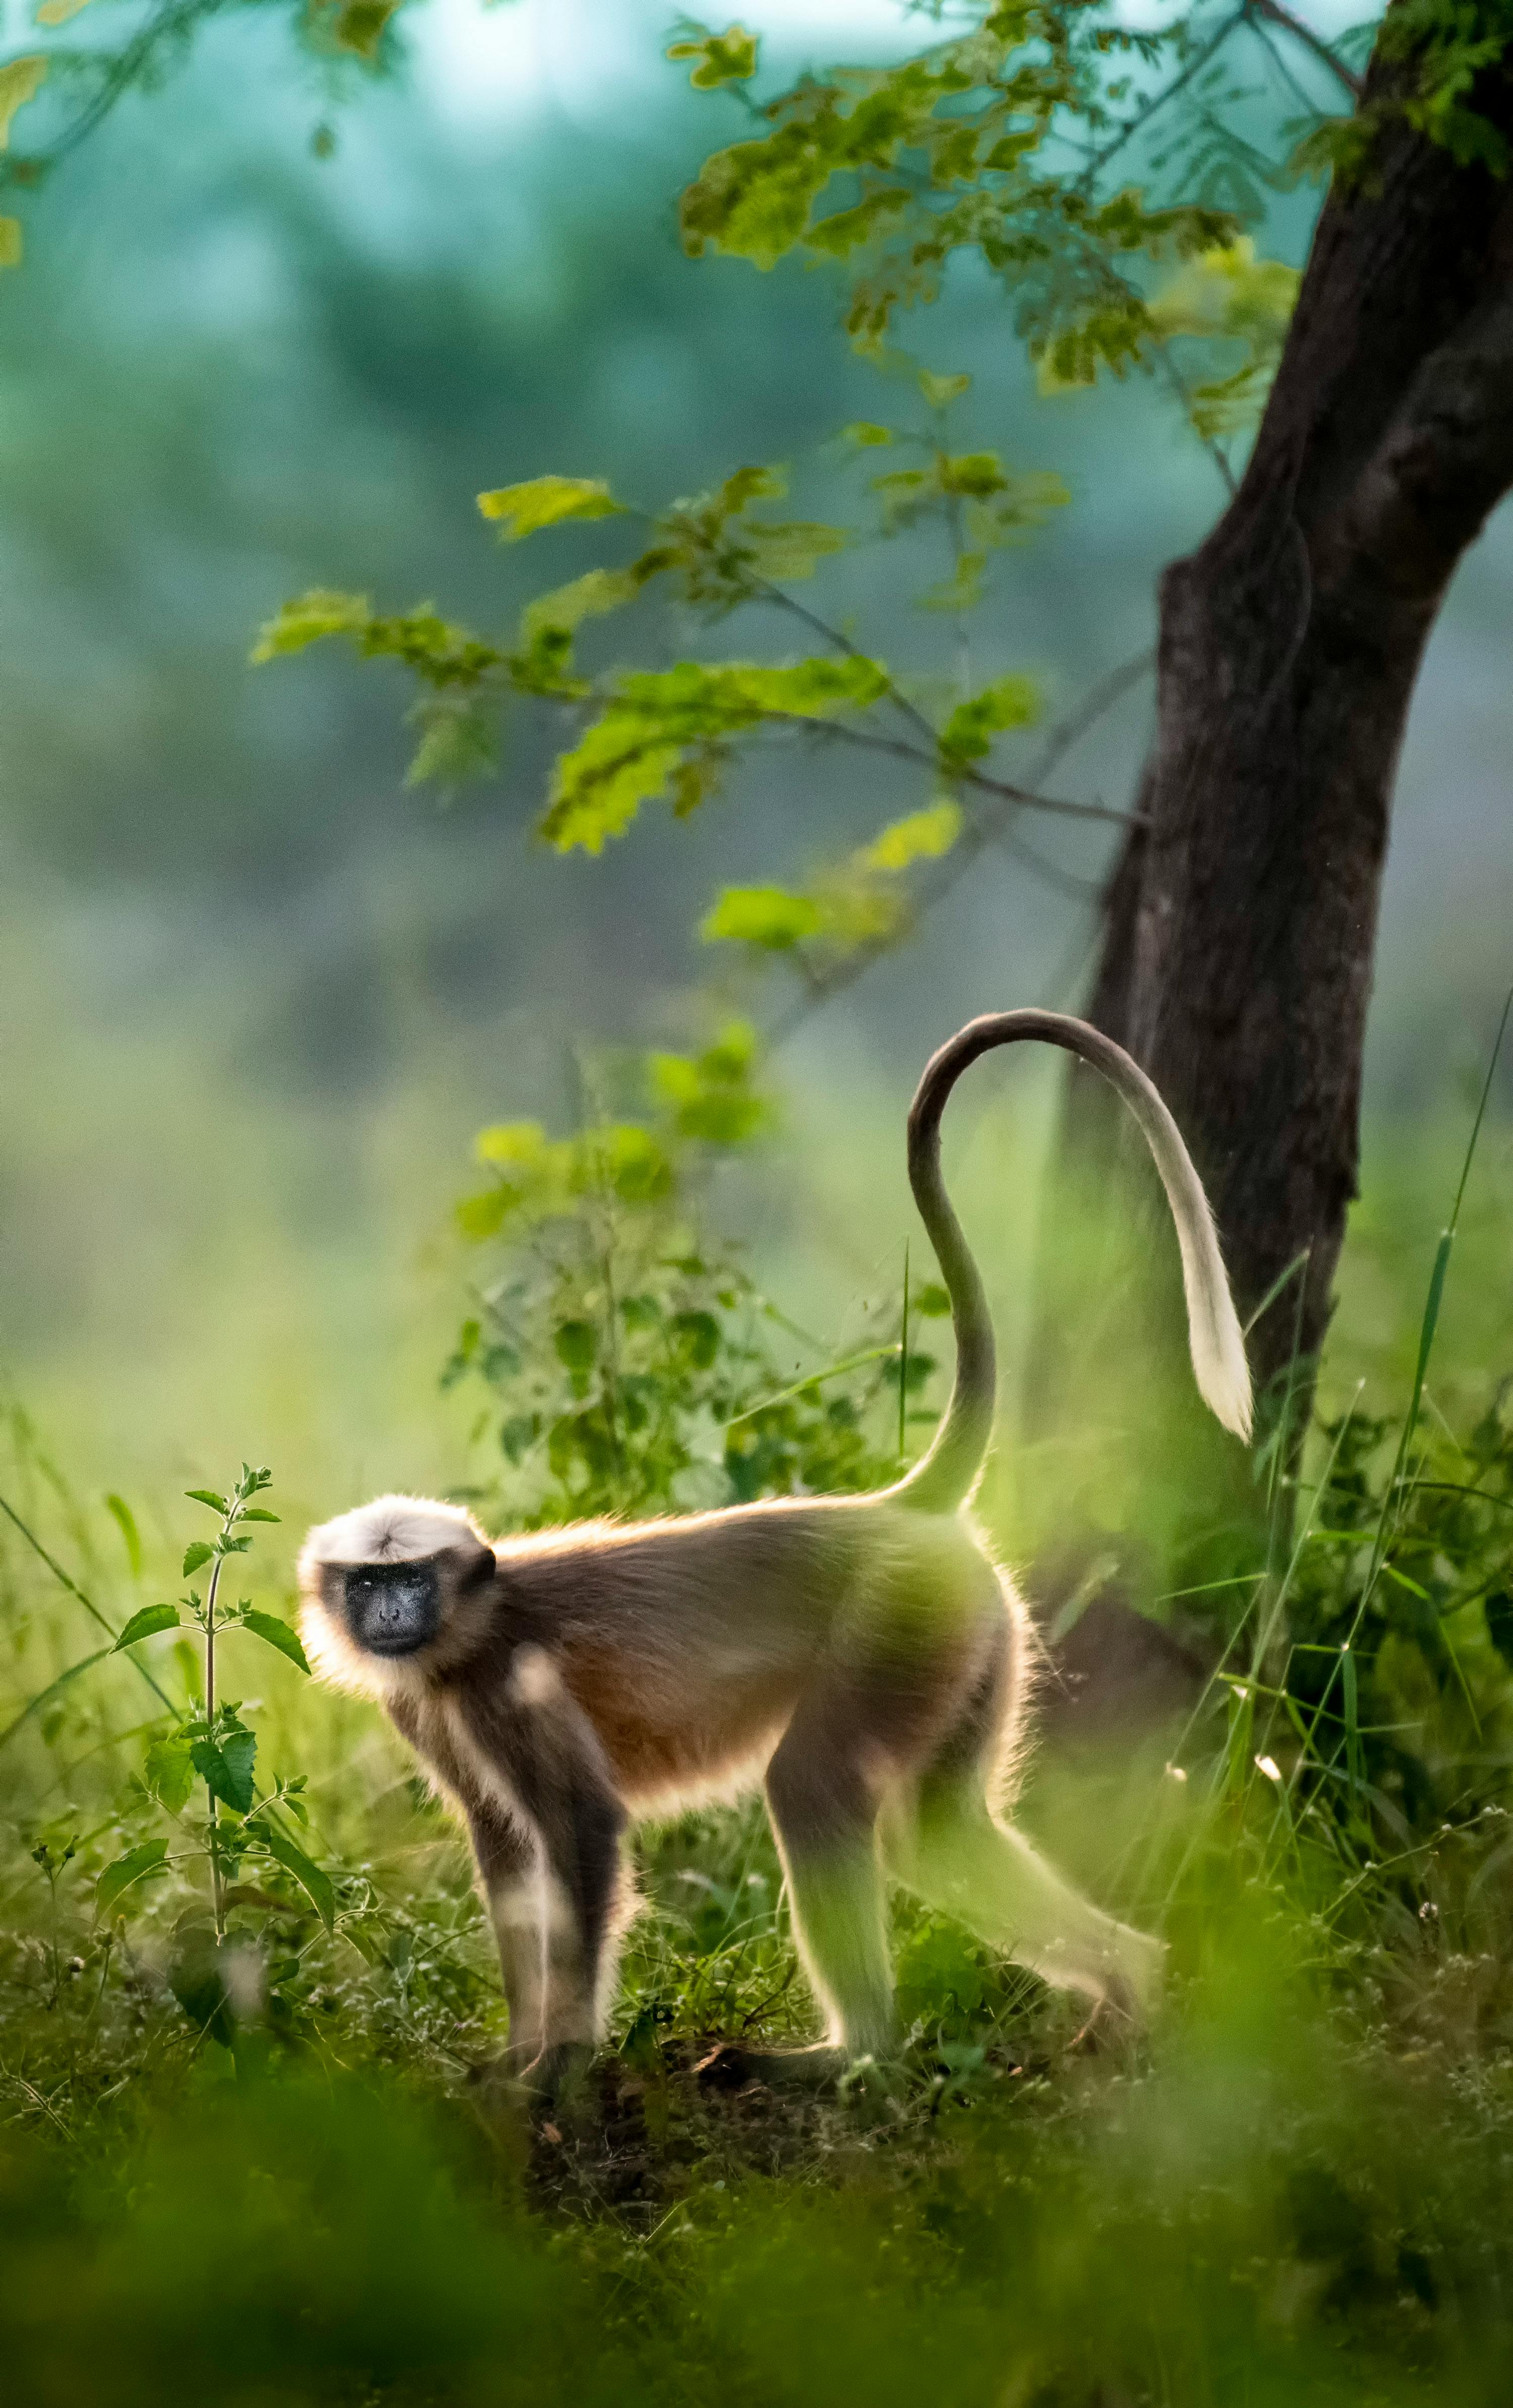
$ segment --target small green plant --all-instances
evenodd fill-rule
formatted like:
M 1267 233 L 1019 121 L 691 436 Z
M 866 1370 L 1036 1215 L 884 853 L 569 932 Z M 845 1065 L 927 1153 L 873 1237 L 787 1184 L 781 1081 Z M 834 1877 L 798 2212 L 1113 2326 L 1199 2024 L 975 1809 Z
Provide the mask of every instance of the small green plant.
M 96 1919 L 102 1925 L 137 1900 L 144 1885 L 170 1871 L 193 1885 L 196 1866 L 204 1866 L 205 1893 L 178 1916 L 166 1978 L 190 2022 L 229 2045 L 239 2013 L 262 2001 L 264 1971 L 247 1947 L 247 1929 L 287 1913 L 284 1901 L 260 1885 L 265 1879 L 293 1879 L 329 1932 L 336 1905 L 331 1880 L 292 1835 L 286 1818 L 305 1826 L 307 1775 L 280 1776 L 261 1794 L 255 1777 L 258 1737 L 218 1680 L 218 1643 L 230 1629 L 244 1629 L 307 1675 L 304 1650 L 293 1626 L 242 1599 L 229 1606 L 221 1595 L 227 1566 L 250 1552 L 255 1536 L 248 1525 L 278 1523 L 278 1516 L 256 1501 L 272 1484 L 269 1470 L 245 1464 L 227 1495 L 207 1488 L 186 1493 L 218 1518 L 213 1537 L 190 1542 L 181 1559 L 184 1579 L 208 1570 L 205 1592 L 189 1587 L 178 1601 L 147 1605 L 132 1615 L 109 1652 L 121 1655 L 167 1629 L 189 1627 L 200 1633 L 201 1653 L 188 1709 L 153 1734 L 134 1789 L 140 1811 L 169 1821 L 172 1836 L 145 1837 L 103 1869 L 95 1890 Z M 203 1819 L 192 1810 L 197 1783 L 203 1795 Z M 243 1880 L 249 1865 L 258 1881 Z
M 759 1291 L 734 1247 L 703 1235 L 702 1184 L 713 1159 L 750 1143 L 769 1113 L 756 1084 L 752 1033 L 733 1023 L 699 1055 L 655 1054 L 636 1068 L 644 1117 L 596 1121 L 567 1139 L 552 1140 L 534 1122 L 485 1128 L 476 1145 L 491 1182 L 459 1209 L 464 1237 L 497 1255 L 442 1374 L 444 1385 L 473 1380 L 491 1396 L 474 1436 L 496 1441 L 507 1468 L 477 1489 L 516 1528 L 610 1512 L 636 1516 L 796 1493 L 835 1493 L 882 1485 L 900 1472 L 906 1440 L 935 1419 L 925 1398 L 935 1358 L 915 1341 L 920 1324 L 949 1310 L 943 1289 L 931 1284 L 879 1308 L 869 1342 L 835 1362 Z

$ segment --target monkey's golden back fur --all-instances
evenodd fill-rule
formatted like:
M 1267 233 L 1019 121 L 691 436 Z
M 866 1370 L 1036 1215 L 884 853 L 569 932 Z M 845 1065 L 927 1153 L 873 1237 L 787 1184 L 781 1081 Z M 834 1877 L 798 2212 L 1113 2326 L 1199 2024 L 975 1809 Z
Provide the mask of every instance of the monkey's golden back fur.
M 555 1658 L 564 1685 L 592 1722 L 627 1802 L 642 1808 L 721 1794 L 758 1777 L 801 1696 L 830 1668 L 860 1668 L 886 1655 L 893 1680 L 909 1688 L 911 1658 L 933 1667 L 932 1694 L 937 1690 L 941 1655 L 962 1654 L 963 1678 L 979 1646 L 983 1614 L 1003 1614 L 1002 1593 L 963 1522 L 864 1499 L 782 1500 L 639 1525 L 582 1525 L 495 1544 L 500 1592 L 510 1625 L 539 1638 Z

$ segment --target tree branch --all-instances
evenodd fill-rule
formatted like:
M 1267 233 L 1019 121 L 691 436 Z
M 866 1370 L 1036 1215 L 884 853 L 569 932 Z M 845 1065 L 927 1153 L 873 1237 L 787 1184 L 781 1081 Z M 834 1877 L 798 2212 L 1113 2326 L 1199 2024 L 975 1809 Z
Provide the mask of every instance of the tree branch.
M 1428 354 L 1338 512 L 1320 526 L 1313 547 L 1315 581 L 1327 584 L 1363 571 L 1389 608 L 1437 598 L 1462 553 L 1513 480 L 1513 206 L 1505 206 L 1497 248 L 1504 253 L 1502 284 L 1450 337 Z

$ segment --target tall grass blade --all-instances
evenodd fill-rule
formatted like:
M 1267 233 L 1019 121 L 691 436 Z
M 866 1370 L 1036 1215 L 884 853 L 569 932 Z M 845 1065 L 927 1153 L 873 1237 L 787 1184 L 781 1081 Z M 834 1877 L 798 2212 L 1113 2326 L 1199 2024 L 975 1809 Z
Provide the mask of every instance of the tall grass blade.
M 1349 1640 L 1353 1641 L 1371 1599 L 1405 1502 L 1401 1491 L 1404 1472 L 1420 1412 L 1425 1379 L 1438 1324 L 1451 1251 L 1513 1002 L 1512 987 L 1505 1002 L 1469 1139 L 1449 1221 L 1439 1240 L 1425 1302 L 1412 1388 L 1392 1474 L 1385 1490 L 1370 1567 Z
M 103 1660 L 113 1652 L 111 1648 L 103 1648 L 78 1661 L 29 1701 L 18 1715 L 0 1733 L 0 1748 L 4 1747 L 26 1723 L 38 1713 L 52 1698 L 93 1666 Z
M 96 1624 L 108 1634 L 114 1649 L 119 1634 L 104 1614 L 31 1530 L 5 1498 L 0 1495 L 0 1509 L 66 1591 L 79 1602 Z M 178 1716 L 172 1700 L 145 1666 L 133 1657 L 134 1667 L 166 1710 Z

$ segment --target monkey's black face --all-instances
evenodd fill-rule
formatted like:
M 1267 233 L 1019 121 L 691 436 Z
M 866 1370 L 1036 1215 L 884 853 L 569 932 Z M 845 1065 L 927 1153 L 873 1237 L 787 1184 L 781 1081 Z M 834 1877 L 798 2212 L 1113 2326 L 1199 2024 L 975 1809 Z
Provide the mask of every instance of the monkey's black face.
M 437 1565 L 435 1559 L 350 1567 L 345 1573 L 345 1608 L 349 1627 L 355 1642 L 371 1654 L 385 1657 L 400 1657 L 413 1653 L 436 1637 L 441 1618 L 441 1597 Z

